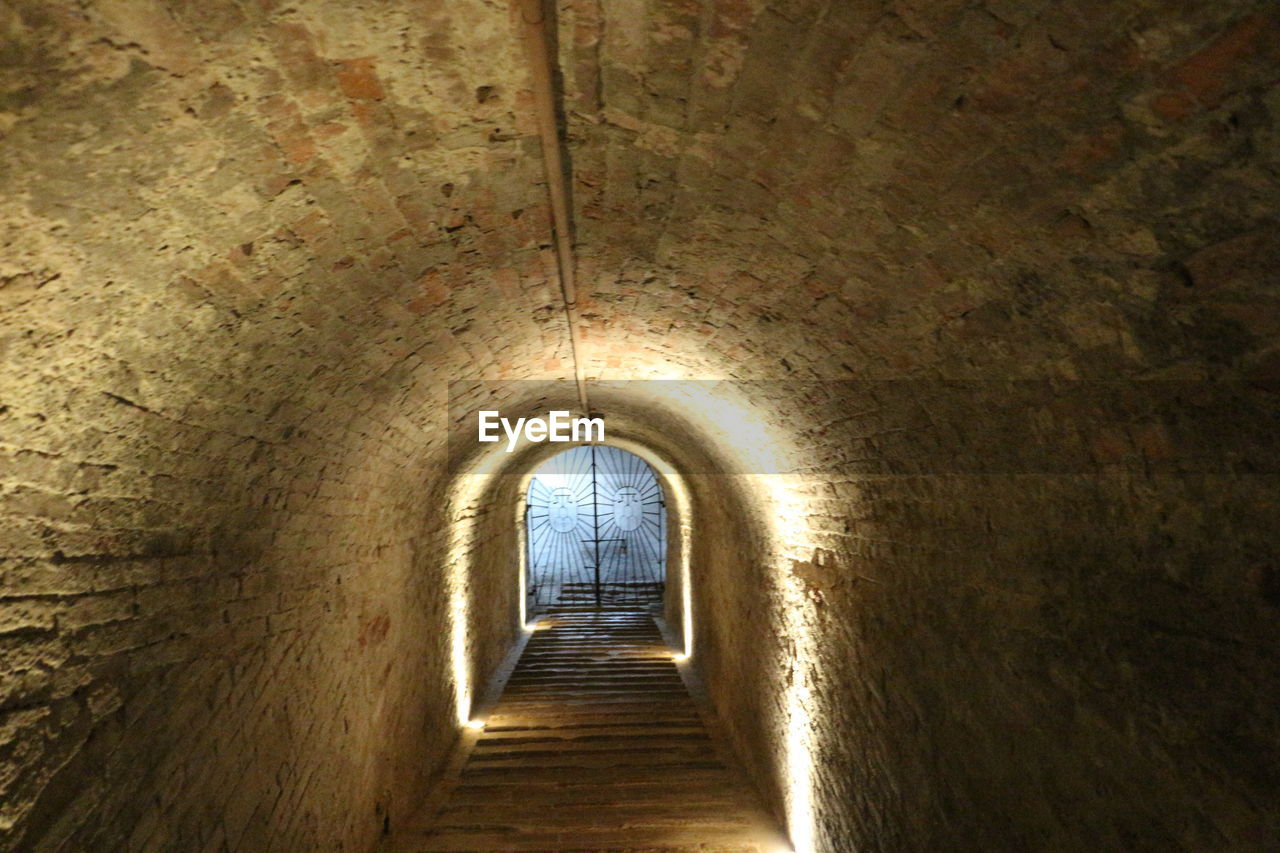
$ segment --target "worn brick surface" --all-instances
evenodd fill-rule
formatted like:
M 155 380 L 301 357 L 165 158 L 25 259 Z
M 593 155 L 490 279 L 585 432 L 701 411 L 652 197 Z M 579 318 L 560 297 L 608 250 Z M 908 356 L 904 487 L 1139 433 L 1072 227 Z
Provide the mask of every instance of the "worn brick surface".
M 544 197 L 532 140 L 513 117 L 523 72 L 506 13 L 481 4 L 410 5 L 354 16 L 346 4 L 134 3 L 8 3 L 0 13 L 4 31 L 2 337 L 3 562 L 0 566 L 0 706 L 3 710 L 0 849 L 364 849 L 453 746 L 452 711 L 440 576 L 444 521 L 430 512 L 431 460 L 443 454 L 443 376 L 557 361 L 566 347 L 562 314 L 550 310 Z M 504 258 L 498 272 L 466 260 L 478 253 Z M 502 306 L 487 297 L 498 273 L 508 285 Z
M 619 431 L 670 462 L 687 489 L 697 662 L 740 758 L 772 808 L 821 850 L 1266 850 L 1280 845 L 1277 694 L 1276 421 L 1280 180 L 1280 16 L 1271 2 L 560 0 L 554 21 L 574 214 L 584 370 L 593 379 L 741 379 L 732 416 L 621 385 L 591 397 Z M 505 458 L 496 478 L 479 457 L 448 460 L 450 381 L 564 379 L 573 371 L 523 55 L 510 9 L 491 2 L 15 0 L 0 8 L 0 796 L 0 850 L 369 850 L 411 810 L 457 739 L 456 663 L 479 685 L 512 640 L 519 478 L 538 453 Z M 574 398 L 514 382 L 462 396 L 516 412 Z M 788 463 L 766 476 L 745 462 L 759 428 Z

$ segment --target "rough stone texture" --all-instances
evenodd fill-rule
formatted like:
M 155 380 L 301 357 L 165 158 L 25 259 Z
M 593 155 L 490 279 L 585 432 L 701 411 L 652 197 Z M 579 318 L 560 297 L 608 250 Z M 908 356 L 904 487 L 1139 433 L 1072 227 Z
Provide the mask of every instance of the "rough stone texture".
M 713 0 L 563 0 L 556 25 L 574 205 L 586 372 L 594 378 L 734 378 L 739 408 L 699 410 L 658 386 L 602 388 L 591 400 L 627 436 L 668 462 L 687 490 L 696 659 L 743 762 L 800 844 L 824 850 L 1257 850 L 1277 847 L 1280 572 L 1274 538 L 1280 180 L 1280 13 L 1261 0 L 1019 3 Z M 456 740 L 460 699 L 494 667 L 514 633 L 517 482 L 538 457 L 447 459 L 451 380 L 560 379 L 572 374 L 523 57 L 508 9 L 488 2 L 18 0 L 0 8 L 0 354 L 0 499 L 0 849 L 367 850 L 409 810 Z M 553 398 L 512 382 L 463 398 L 537 411 Z M 773 450 L 767 477 L 750 453 Z
M 453 372 L 559 371 L 567 336 L 547 282 L 546 219 L 535 142 L 517 119 L 523 63 L 505 12 L 477 2 L 434 8 L 415 3 L 354 15 L 348 3 L 30 3 L 3 8 L 3 340 L 4 561 L 0 571 L 2 849 L 364 849 L 445 756 L 456 738 L 443 562 L 448 526 L 434 472 L 444 464 L 444 378 Z
M 560 49 L 573 158 L 582 275 L 591 284 L 589 374 L 623 377 L 635 370 L 637 343 L 663 333 L 662 360 L 692 374 L 793 378 L 796 388 L 757 393 L 761 408 L 795 429 L 806 522 L 790 525 L 766 569 L 741 566 L 702 585 L 709 684 L 779 808 L 787 796 L 787 703 L 812 691 L 815 844 L 825 849 L 1261 849 L 1276 845 L 1276 720 L 1274 538 L 1265 519 L 1275 508 L 1275 460 L 1263 452 L 1275 417 L 1277 204 L 1280 17 L 1270 3 L 563 3 Z M 1164 386 L 1136 386 L 1127 405 L 1092 380 L 1226 382 L 1227 388 L 1190 388 L 1170 406 Z M 1052 389 L 993 383 L 947 390 L 932 379 L 1005 380 L 1060 379 Z M 742 625 L 765 621 L 776 634 L 769 652 L 740 640 Z M 806 395 L 810 380 L 846 377 L 860 381 Z M 792 668 L 801 633 L 814 664 Z

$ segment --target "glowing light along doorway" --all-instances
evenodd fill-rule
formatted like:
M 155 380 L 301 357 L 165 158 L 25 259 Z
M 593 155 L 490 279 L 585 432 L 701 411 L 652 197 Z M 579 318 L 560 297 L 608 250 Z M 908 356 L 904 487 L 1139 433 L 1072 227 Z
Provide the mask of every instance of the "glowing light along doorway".
M 528 552 L 526 589 L 528 614 L 569 608 L 632 609 L 661 604 L 665 582 L 666 510 L 662 490 L 653 470 L 643 459 L 622 449 L 605 445 L 575 447 L 549 459 L 534 474 L 527 493 L 526 514 Z

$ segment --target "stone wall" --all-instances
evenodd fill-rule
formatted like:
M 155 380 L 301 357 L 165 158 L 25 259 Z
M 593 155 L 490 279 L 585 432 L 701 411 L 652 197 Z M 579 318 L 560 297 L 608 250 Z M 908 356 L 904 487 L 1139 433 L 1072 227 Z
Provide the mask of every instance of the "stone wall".
M 791 382 L 797 389 L 759 389 L 756 412 L 794 429 L 792 444 L 810 454 L 778 488 L 799 493 L 788 524 L 752 519 L 760 547 L 744 547 L 754 594 L 717 572 L 697 602 L 717 622 L 707 680 L 748 764 L 803 844 L 825 849 L 1253 849 L 1275 843 L 1277 828 L 1260 804 L 1275 799 L 1274 716 L 1261 698 L 1274 691 L 1275 549 L 1264 515 L 1274 508 L 1275 464 L 1264 451 L 1275 412 L 1275 257 L 1278 207 L 1276 9 L 1263 3 L 630 3 L 561 3 L 560 53 L 572 156 L 591 375 L 618 379 L 658 363 L 671 373 Z M 1169 407 L 1112 406 L 1093 384 L 1117 381 L 1141 400 L 1163 380 L 1207 384 Z M 1060 383 L 1051 392 L 1003 383 L 1041 378 Z M 974 380 L 974 394 L 944 391 L 940 380 Z
M 817 835 L 821 849 L 1249 850 L 1266 848 L 1280 831 L 1268 802 L 1277 790 L 1275 747 L 1280 718 L 1264 699 L 1276 691 L 1275 591 L 1268 585 L 1275 544 L 1264 519 L 1274 507 L 1278 468 L 1263 425 L 1275 419 L 1277 398 L 1254 388 L 1190 383 L 872 383 L 848 383 L 830 413 L 840 420 L 827 434 L 837 445 L 822 478 L 805 480 L 812 515 L 792 571 L 809 600 L 802 622 L 814 637 L 812 665 Z
M 416 4 L 355 16 L 345 3 L 30 3 L 0 9 L 4 45 L 0 295 L 4 375 L 0 403 L 4 517 L 0 547 L 0 849 L 365 850 L 410 807 L 457 737 L 446 559 L 451 519 L 445 516 L 444 382 L 460 373 L 529 369 L 559 374 L 567 335 L 547 280 L 546 215 L 533 140 L 516 116 L 523 63 L 506 15 L 478 2 L 435 10 Z M 505 262 L 475 265 L 479 253 Z
M 1252 850 L 1276 845 L 1276 709 L 1275 404 L 1280 19 L 1270 2 L 1036 3 L 570 0 L 557 4 L 561 81 L 574 203 L 585 373 L 594 379 L 731 379 L 737 408 L 697 406 L 643 384 L 592 394 L 601 411 L 670 463 L 689 488 L 696 658 L 741 759 L 800 847 L 824 850 Z M 522 54 L 508 9 L 486 4 L 116 0 L 28 2 L 1 9 L 0 383 L 0 849 L 367 850 L 410 810 L 455 741 L 460 714 L 514 635 L 512 483 L 466 481 L 448 443 L 451 381 L 564 379 L 573 373 Z M 500 408 L 541 407 L 573 391 L 529 395 L 516 384 L 489 397 Z

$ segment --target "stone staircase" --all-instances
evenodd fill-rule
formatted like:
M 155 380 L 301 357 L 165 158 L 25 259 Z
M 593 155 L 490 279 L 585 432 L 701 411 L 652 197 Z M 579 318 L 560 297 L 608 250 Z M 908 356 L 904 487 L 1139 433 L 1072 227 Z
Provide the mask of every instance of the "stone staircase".
M 718 744 L 689 693 L 651 616 L 643 612 L 569 612 L 544 617 L 535 632 L 465 759 L 458 762 L 419 819 L 387 839 L 383 853 L 424 853 L 434 851 L 754 851 L 768 853 L 788 849 L 781 835 L 757 803 L 755 793 L 728 766 Z
M 566 582 L 555 585 L 549 584 L 540 590 L 530 590 L 533 594 L 530 609 L 545 607 L 555 611 L 578 608 L 643 610 L 648 607 L 661 605 L 664 587 L 662 582 L 603 581 L 598 585 L 591 582 Z

